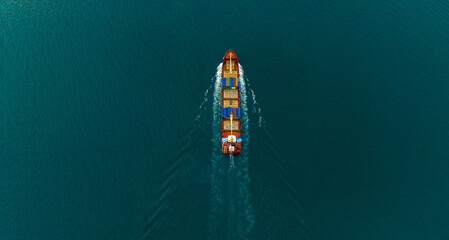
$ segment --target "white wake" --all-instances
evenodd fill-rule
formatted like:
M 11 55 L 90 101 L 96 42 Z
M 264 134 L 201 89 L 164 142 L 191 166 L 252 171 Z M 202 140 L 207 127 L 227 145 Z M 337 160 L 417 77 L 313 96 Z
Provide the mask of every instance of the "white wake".
M 221 149 L 221 81 L 222 63 L 217 68 L 214 86 L 212 110 L 213 114 L 212 121 L 213 135 L 212 139 L 213 145 L 211 160 L 212 169 L 211 174 L 211 205 L 212 203 L 210 226 L 211 234 L 210 239 L 219 239 L 225 237 L 228 239 L 248 239 L 255 221 L 252 207 L 250 203 L 250 195 L 248 187 L 250 180 L 248 172 L 249 158 L 248 146 L 250 141 L 249 127 L 248 100 L 248 94 L 243 67 L 239 64 L 240 84 L 241 84 L 240 91 L 242 119 L 241 133 L 242 141 L 242 150 L 240 155 L 236 156 L 227 156 L 222 154 Z M 226 235 L 220 234 L 220 230 L 226 231 Z

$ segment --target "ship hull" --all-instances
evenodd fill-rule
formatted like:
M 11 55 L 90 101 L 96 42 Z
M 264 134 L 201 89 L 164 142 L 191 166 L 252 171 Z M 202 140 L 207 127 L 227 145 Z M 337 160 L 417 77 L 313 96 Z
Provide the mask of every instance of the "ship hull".
M 222 113 L 221 118 L 222 142 L 221 140 L 222 148 L 222 152 L 225 154 L 229 154 L 233 155 L 241 153 L 242 140 L 241 135 L 241 125 L 240 102 L 240 85 L 238 60 L 236 55 L 233 50 L 228 50 L 223 58 L 221 86 L 221 99 Z

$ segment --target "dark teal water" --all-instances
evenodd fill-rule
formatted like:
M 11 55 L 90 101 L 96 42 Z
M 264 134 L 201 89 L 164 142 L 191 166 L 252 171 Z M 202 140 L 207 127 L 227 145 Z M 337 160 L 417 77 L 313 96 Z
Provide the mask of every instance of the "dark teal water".
M 2 0 L 0 8 L 0 239 L 420 239 L 449 239 L 449 2 L 440 0 L 414 1 L 215 1 L 162 1 L 150 0 L 72 1 Z M 245 149 L 241 156 L 231 158 L 218 154 L 214 110 L 215 76 L 224 53 L 231 48 L 236 52 L 244 74 L 246 105 Z

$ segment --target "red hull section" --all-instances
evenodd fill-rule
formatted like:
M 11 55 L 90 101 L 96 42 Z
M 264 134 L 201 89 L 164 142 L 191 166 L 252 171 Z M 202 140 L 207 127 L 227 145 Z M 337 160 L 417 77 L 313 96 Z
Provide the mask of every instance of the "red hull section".
M 222 118 L 221 117 L 222 125 L 222 152 L 225 154 L 239 154 L 241 151 L 241 146 L 242 142 L 241 135 L 240 102 L 240 89 L 238 60 L 236 55 L 233 50 L 228 50 L 223 58 L 222 71 Z

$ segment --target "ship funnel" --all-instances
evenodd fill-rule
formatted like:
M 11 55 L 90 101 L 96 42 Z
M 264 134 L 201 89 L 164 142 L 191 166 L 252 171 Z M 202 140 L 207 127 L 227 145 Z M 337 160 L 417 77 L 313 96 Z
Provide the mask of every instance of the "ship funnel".
M 237 142 L 236 141 L 236 136 L 234 135 L 230 135 L 227 137 L 228 141 L 228 142 L 233 143 Z

